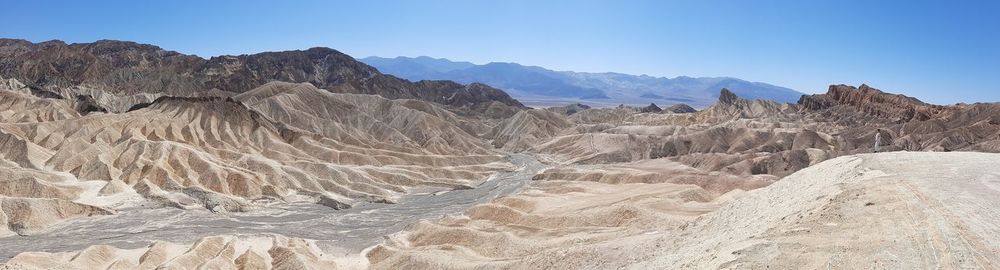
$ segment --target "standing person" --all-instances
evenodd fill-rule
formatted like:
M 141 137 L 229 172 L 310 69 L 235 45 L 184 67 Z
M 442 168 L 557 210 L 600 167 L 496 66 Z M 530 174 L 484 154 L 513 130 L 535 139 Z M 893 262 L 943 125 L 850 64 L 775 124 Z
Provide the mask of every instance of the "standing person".
M 874 152 L 877 153 L 879 152 L 880 136 L 880 130 L 877 130 L 875 136 Z

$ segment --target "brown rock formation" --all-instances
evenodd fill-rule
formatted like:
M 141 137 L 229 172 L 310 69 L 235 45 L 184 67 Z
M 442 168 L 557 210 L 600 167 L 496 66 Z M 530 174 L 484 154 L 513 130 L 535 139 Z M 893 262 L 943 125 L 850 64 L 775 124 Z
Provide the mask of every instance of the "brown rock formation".
M 857 88 L 841 84 L 842 85 L 831 85 L 827 93 L 820 95 L 804 95 L 797 104 L 808 110 L 822 110 L 842 106 L 850 107 L 856 111 L 869 115 L 898 122 L 904 122 L 912 120 L 925 121 L 937 116 L 946 111 L 947 107 L 928 104 L 914 98 L 902 95 L 885 93 L 879 90 L 863 84 Z
M 325 48 L 313 48 L 301 51 L 268 52 L 249 55 L 215 57 L 207 59 L 165 50 L 152 45 L 121 41 L 103 40 L 92 43 L 67 44 L 60 41 L 51 41 L 35 44 L 22 40 L 0 39 L 0 76 L 16 79 L 31 86 L 55 92 L 62 88 L 81 86 L 100 89 L 119 96 L 141 93 L 156 93 L 179 96 L 201 96 L 213 89 L 224 92 L 239 93 L 248 91 L 271 81 L 308 82 L 320 88 L 338 92 L 374 94 L 393 99 L 422 99 L 461 108 L 469 108 L 481 111 L 494 102 L 517 109 L 526 108 L 502 91 L 482 84 L 463 85 L 448 81 L 433 81 L 411 82 L 380 73 L 375 69 L 333 49 Z
M 675 104 L 663 109 L 666 111 L 676 113 L 690 113 L 697 112 L 697 110 L 690 106 L 686 104 Z
M 638 111 L 645 113 L 658 113 L 664 111 L 654 103 L 650 103 L 650 105 L 642 108 Z

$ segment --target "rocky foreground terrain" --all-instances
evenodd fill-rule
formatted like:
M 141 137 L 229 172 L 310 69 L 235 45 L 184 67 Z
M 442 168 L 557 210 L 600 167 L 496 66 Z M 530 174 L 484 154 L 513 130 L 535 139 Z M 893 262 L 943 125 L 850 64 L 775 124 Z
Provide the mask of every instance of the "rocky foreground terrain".
M 724 88 L 716 104 L 695 112 L 688 106 L 595 108 L 577 105 L 531 110 L 499 90 L 480 84 L 463 85 L 447 81 L 411 82 L 386 75 L 339 52 L 325 48 L 204 59 L 131 42 L 105 41 L 83 44 L 0 39 L 0 222 L 0 259 L 3 269 L 502 269 L 841 268 L 859 266 L 878 268 L 997 268 L 1000 263 L 1000 170 L 1000 107 L 997 103 L 934 105 L 867 87 L 832 85 L 825 94 L 804 96 L 795 104 L 743 99 Z M 882 153 L 872 153 L 877 142 Z

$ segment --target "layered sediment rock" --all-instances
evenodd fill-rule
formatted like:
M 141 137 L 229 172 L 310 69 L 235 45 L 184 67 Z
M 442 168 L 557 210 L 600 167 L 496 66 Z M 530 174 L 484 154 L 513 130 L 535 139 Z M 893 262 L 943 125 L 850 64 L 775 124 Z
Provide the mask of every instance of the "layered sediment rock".
M 0 90 L 0 97 L 7 97 L 12 108 L 32 106 L 33 110 L 8 115 L 0 126 L 0 141 L 4 146 L 0 175 L 9 176 L 0 183 L 0 194 L 11 197 L 59 199 L 58 209 L 69 209 L 79 202 L 105 207 L 128 207 L 119 200 L 133 200 L 137 197 L 160 205 L 183 208 L 204 208 L 216 211 L 246 211 L 254 207 L 254 201 L 313 201 L 343 209 L 358 201 L 392 202 L 410 188 L 420 186 L 463 188 L 475 185 L 495 172 L 509 166 L 486 143 L 455 125 L 462 121 L 455 114 L 432 103 L 412 100 L 392 100 L 370 95 L 329 93 L 309 85 L 274 82 L 231 98 L 209 97 L 161 97 L 150 103 L 139 104 L 122 113 L 91 113 L 83 116 L 71 107 L 74 101 L 33 96 L 24 93 L 23 88 Z M 82 210 L 65 210 L 66 218 L 73 217 Z M 45 204 L 27 204 L 27 206 L 50 207 Z M 43 211 L 39 207 L 22 211 Z
M 912 120 L 925 121 L 937 116 L 946 111 L 947 107 L 927 104 L 915 98 L 894 94 L 889 94 L 863 84 L 857 88 L 840 84 L 842 85 L 831 85 L 827 93 L 820 95 L 804 95 L 797 103 L 805 109 L 814 111 L 834 108 L 838 106 L 847 106 L 858 112 L 877 117 L 899 122 L 904 122 Z
M 0 196 L 0 236 L 8 236 L 12 234 L 23 235 L 29 235 L 44 231 L 50 226 L 68 219 L 101 215 L 112 215 L 113 211 L 99 207 L 81 204 L 62 199 L 46 198 L 15 198 Z
M 507 150 L 518 151 L 523 151 L 543 140 L 553 136 L 559 132 L 573 125 L 574 124 L 563 116 L 546 110 L 526 110 L 520 112 L 512 117 L 502 121 L 485 137 L 493 140 L 493 146 Z

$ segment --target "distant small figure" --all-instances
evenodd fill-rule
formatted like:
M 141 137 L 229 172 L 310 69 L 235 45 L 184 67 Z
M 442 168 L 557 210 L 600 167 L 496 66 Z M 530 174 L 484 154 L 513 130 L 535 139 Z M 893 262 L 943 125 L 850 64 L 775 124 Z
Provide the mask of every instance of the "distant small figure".
M 877 131 L 875 137 L 874 152 L 877 153 L 879 152 L 880 136 L 881 131 Z

